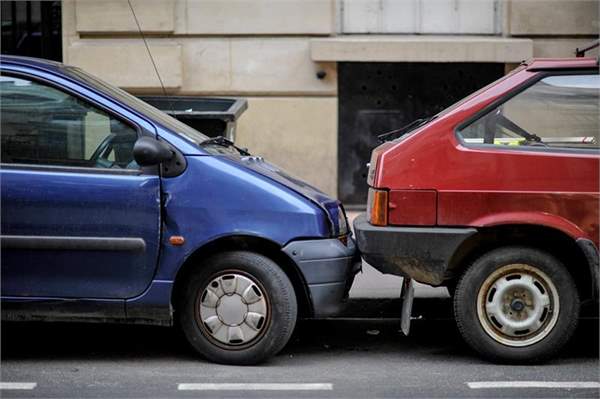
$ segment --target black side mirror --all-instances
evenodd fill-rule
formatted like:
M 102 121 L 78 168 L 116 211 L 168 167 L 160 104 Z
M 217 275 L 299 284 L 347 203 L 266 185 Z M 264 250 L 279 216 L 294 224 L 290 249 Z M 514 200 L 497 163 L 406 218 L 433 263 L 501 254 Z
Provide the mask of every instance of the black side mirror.
M 168 145 L 153 138 L 149 137 L 140 137 L 135 143 L 133 149 L 133 155 L 136 162 L 141 166 L 149 166 L 156 165 L 171 160 L 174 156 L 174 152 L 170 149 Z

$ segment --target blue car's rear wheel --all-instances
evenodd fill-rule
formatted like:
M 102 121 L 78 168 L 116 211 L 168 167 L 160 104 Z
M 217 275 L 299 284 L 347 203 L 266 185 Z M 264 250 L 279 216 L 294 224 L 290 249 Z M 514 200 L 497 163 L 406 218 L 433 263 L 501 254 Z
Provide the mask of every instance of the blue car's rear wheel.
M 289 339 L 295 325 L 297 313 L 296 297 L 291 283 L 284 272 L 271 260 L 261 255 L 243 251 L 236 251 L 213 256 L 197 268 L 196 272 L 192 274 L 186 286 L 181 307 L 180 322 L 187 339 L 196 350 L 210 360 L 221 363 L 234 364 L 254 364 L 262 361 L 275 354 L 283 348 Z

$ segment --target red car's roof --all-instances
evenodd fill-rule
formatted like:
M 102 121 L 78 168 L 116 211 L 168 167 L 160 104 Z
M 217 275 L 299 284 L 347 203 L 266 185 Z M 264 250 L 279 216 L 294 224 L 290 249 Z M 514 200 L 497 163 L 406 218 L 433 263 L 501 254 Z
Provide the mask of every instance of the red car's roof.
M 527 66 L 526 69 L 531 71 L 553 69 L 570 69 L 593 68 L 598 68 L 598 59 L 591 57 L 582 57 L 580 58 L 545 58 L 531 59 L 525 62 Z

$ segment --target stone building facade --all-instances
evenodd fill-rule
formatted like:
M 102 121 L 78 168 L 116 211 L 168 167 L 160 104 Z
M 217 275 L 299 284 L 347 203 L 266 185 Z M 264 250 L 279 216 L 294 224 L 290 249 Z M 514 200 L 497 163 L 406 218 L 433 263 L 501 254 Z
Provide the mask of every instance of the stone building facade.
M 147 40 L 167 93 L 180 95 L 241 96 L 248 99 L 249 108 L 239 121 L 236 142 L 265 157 L 328 193 L 356 203 L 361 201 L 339 189 L 346 178 L 340 170 L 363 160 L 345 161 L 344 138 L 339 126 L 352 126 L 341 108 L 352 105 L 358 93 L 341 99 L 342 87 L 347 81 L 364 77 L 370 64 L 377 66 L 372 73 L 395 73 L 394 63 L 426 69 L 437 63 L 500 65 L 502 73 L 528 57 L 572 57 L 575 48 L 599 36 L 599 0 L 130 0 L 140 26 Z M 150 61 L 127 0 L 62 0 L 63 62 L 81 67 L 135 94 L 162 94 L 160 84 Z M 391 83 L 388 90 L 399 90 L 397 97 L 408 95 Z M 377 100 L 370 111 L 376 111 L 381 101 Z

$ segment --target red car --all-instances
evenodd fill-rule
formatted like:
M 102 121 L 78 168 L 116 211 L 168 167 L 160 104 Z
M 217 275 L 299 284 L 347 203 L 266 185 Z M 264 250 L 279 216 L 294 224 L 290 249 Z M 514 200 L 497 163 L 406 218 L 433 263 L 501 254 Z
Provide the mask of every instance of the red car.
M 358 244 L 364 259 L 383 273 L 399 275 L 434 286 L 447 286 L 453 298 L 457 325 L 467 343 L 487 358 L 498 361 L 521 362 L 538 361 L 553 356 L 569 339 L 576 328 L 581 303 L 598 298 L 599 274 L 598 257 L 599 235 L 599 91 L 598 59 L 593 58 L 539 59 L 524 63 L 511 73 L 431 118 L 416 121 L 404 128 L 379 137 L 386 142 L 373 150 L 368 175 L 369 193 L 367 213 L 358 217 L 354 223 Z

